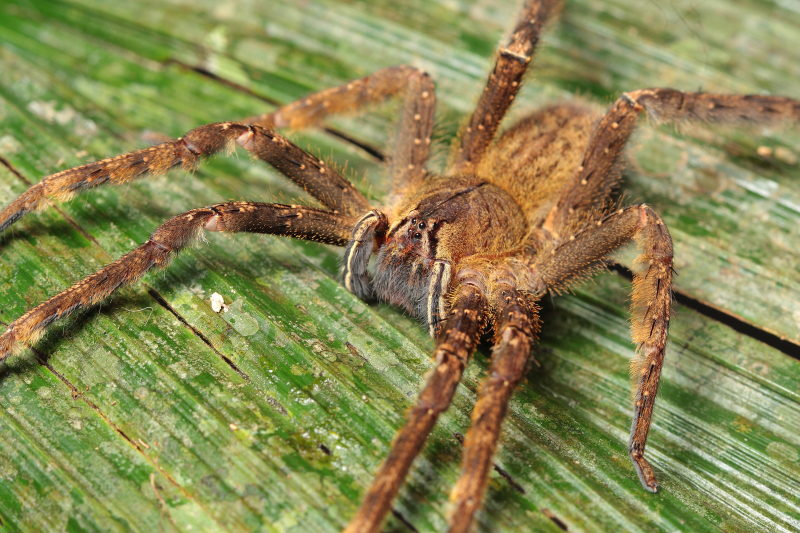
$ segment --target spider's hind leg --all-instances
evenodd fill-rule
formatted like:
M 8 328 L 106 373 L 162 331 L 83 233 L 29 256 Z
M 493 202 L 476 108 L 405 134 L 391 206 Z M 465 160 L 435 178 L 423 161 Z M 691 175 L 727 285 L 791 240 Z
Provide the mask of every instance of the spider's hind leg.
M 636 126 L 640 112 L 646 111 L 650 117 L 659 122 L 679 123 L 685 121 L 738 126 L 750 124 L 778 124 L 782 122 L 800 123 L 800 101 L 778 96 L 709 94 L 703 93 L 686 93 L 666 88 L 653 88 L 633 91 L 623 94 L 609 109 L 598 124 L 586 149 L 583 158 L 542 227 L 556 238 L 565 237 L 561 233 L 582 222 L 589 213 L 606 202 L 618 181 L 618 160 Z
M 590 224 L 575 234 L 567 237 L 550 251 L 545 251 L 534 259 L 530 267 L 552 292 L 563 292 L 573 282 L 585 277 L 594 269 L 602 265 L 606 256 L 633 238 L 638 242 L 640 251 L 637 262 L 641 267 L 634 272 L 631 311 L 631 328 L 632 338 L 637 347 L 637 354 L 631 363 L 631 375 L 634 382 L 634 414 L 629 443 L 629 453 L 643 486 L 652 493 L 658 491 L 658 485 L 652 468 L 644 457 L 644 452 L 665 352 L 672 300 L 673 246 L 668 230 L 660 217 L 648 206 L 642 204 L 618 210 Z

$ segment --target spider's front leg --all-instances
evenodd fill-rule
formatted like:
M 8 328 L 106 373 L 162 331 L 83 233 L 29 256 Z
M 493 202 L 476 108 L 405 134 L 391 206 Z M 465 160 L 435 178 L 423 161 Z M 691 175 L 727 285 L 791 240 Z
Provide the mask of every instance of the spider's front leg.
M 413 461 L 419 453 L 438 418 L 449 406 L 470 356 L 474 350 L 485 323 L 487 301 L 482 288 L 470 279 L 459 279 L 452 295 L 452 305 L 443 328 L 437 340 L 437 346 L 434 356 L 436 364 L 414 407 L 410 410 L 405 424 L 394 438 L 391 450 L 364 497 L 358 512 L 344 531 L 346 533 L 366 533 L 378 531 Z
M 481 386 L 478 400 L 472 412 L 470 428 L 467 434 L 461 466 L 461 476 L 451 492 L 450 499 L 453 503 L 450 521 L 450 533 L 465 533 L 469 531 L 475 513 L 481 508 L 494 455 L 510 398 L 516 386 L 522 379 L 532 356 L 532 344 L 539 328 L 538 309 L 532 300 L 540 296 L 518 290 L 513 270 L 498 268 L 492 278 L 489 299 L 495 331 L 491 365 L 488 376 Z
M 653 470 L 644 457 L 644 452 L 665 353 L 672 298 L 673 248 L 669 232 L 660 217 L 645 204 L 620 209 L 589 225 L 582 231 L 565 237 L 561 244 L 549 251 L 544 251 L 531 263 L 531 270 L 536 273 L 552 292 L 560 292 L 595 268 L 602 265 L 603 258 L 633 238 L 638 242 L 640 253 L 636 262 L 642 267 L 634 272 L 631 311 L 631 326 L 632 338 L 637 347 L 637 356 L 631 361 L 631 375 L 634 382 L 634 414 L 629 443 L 629 453 L 643 486 L 651 492 L 657 492 L 658 486 Z
M 355 215 L 369 209 L 369 202 L 350 182 L 330 168 L 325 168 L 325 163 L 307 153 L 276 132 L 260 127 L 231 122 L 204 125 L 194 129 L 181 138 L 146 149 L 66 170 L 47 177 L 29 189 L 0 212 L 0 233 L 29 212 L 46 206 L 47 199 L 66 200 L 82 190 L 108 183 L 121 184 L 145 174 L 158 175 L 179 164 L 188 170 L 193 169 L 201 158 L 223 150 L 231 150 L 238 144 L 282 172 L 327 207 L 338 212 Z

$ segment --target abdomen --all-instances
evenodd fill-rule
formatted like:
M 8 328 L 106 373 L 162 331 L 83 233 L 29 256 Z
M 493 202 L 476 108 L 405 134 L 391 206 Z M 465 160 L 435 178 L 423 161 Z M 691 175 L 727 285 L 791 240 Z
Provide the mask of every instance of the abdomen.
M 520 120 L 504 133 L 490 149 L 478 170 L 480 177 L 505 189 L 517 202 L 525 214 L 530 229 L 541 225 L 574 171 L 580 165 L 583 154 L 600 113 L 589 107 L 576 104 L 561 104 L 542 109 Z

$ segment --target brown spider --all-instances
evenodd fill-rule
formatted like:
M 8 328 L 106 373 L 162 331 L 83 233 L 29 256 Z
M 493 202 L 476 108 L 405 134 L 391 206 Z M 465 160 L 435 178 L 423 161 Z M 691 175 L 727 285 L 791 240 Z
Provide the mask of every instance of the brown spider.
M 425 321 L 436 339 L 435 368 L 347 531 L 378 531 L 403 480 L 440 414 L 449 406 L 459 380 L 482 331 L 494 331 L 493 363 L 473 413 L 472 425 L 465 442 L 462 474 L 451 495 L 454 505 L 450 531 L 467 531 L 482 501 L 503 417 L 514 386 L 523 378 L 539 326 L 537 302 L 548 292 L 558 293 L 603 265 L 606 256 L 633 238 L 640 244 L 640 268 L 633 279 L 632 336 L 638 351 L 631 368 L 636 396 L 628 453 L 644 487 L 654 493 L 659 488 L 644 451 L 665 350 L 671 303 L 672 245 L 667 229 L 657 214 L 644 204 L 615 209 L 610 199 L 619 179 L 619 159 L 642 111 L 658 121 L 697 121 L 736 124 L 800 120 L 800 102 L 788 98 L 684 93 L 669 89 L 641 89 L 621 96 L 603 116 L 576 104 L 552 106 L 520 120 L 493 142 L 499 124 L 516 95 L 542 28 L 560 4 L 557 0 L 528 0 L 509 43 L 503 48 L 476 109 L 463 131 L 446 176 L 434 175 L 426 170 L 433 120 L 434 86 L 427 74 L 409 66 L 388 68 L 340 87 L 317 93 L 270 113 L 241 121 L 203 125 L 172 142 L 64 171 L 42 179 L 0 213 L 0 232 L 49 200 L 65 200 L 81 190 L 105 183 L 123 183 L 145 174 L 158 175 L 177 165 L 191 170 L 202 157 L 239 145 L 292 179 L 328 209 L 250 202 L 230 202 L 188 211 L 167 221 L 140 247 L 18 318 L 0 337 L 0 359 L 38 339 L 53 321 L 99 302 L 154 267 L 167 265 L 172 257 L 206 231 L 268 233 L 345 246 L 342 280 L 346 288 L 363 299 L 379 298 L 397 305 Z M 389 171 L 394 189 L 386 207 L 376 210 L 345 178 L 274 131 L 277 127 L 301 128 L 320 123 L 324 118 L 404 94 L 398 134 Z M 367 272 L 370 255 L 378 254 L 373 274 Z

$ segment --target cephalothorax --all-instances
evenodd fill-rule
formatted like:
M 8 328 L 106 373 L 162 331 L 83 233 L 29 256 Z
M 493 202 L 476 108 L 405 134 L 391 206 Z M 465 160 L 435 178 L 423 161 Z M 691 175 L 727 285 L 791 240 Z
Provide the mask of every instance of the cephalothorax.
M 558 293 L 600 266 L 609 254 L 632 239 L 639 243 L 641 268 L 633 275 L 632 336 L 638 351 L 632 365 L 635 393 L 629 454 L 644 487 L 654 493 L 659 487 L 644 451 L 665 350 L 672 295 L 672 243 L 666 227 L 656 212 L 643 204 L 617 208 L 610 198 L 619 180 L 618 160 L 643 110 L 656 120 L 766 123 L 800 119 L 800 102 L 782 97 L 685 93 L 670 89 L 646 89 L 629 92 L 618 99 L 604 115 L 574 104 L 553 105 L 519 121 L 495 140 L 496 130 L 517 92 L 543 26 L 558 5 L 558 0 L 528 0 L 508 45 L 502 49 L 476 109 L 465 126 L 445 176 L 427 172 L 435 97 L 433 82 L 423 71 L 407 66 L 389 68 L 244 121 L 202 125 L 176 141 L 64 171 L 45 178 L 0 212 L 0 232 L 50 199 L 66 199 L 82 189 L 106 183 L 122 183 L 145 174 L 160 174 L 175 166 L 192 169 L 200 158 L 238 144 L 300 185 L 326 208 L 238 201 L 191 210 L 167 221 L 140 247 L 20 317 L 0 336 L 0 359 L 37 339 L 53 321 L 100 301 L 154 267 L 163 265 L 204 231 L 268 233 L 345 246 L 341 279 L 348 290 L 365 299 L 377 298 L 399 306 L 426 322 L 437 341 L 436 366 L 347 532 L 378 531 L 405 476 L 440 414 L 448 407 L 479 336 L 488 329 L 494 332 L 493 363 L 477 402 L 465 446 L 462 475 L 452 493 L 451 531 L 467 531 L 482 501 L 489 469 L 511 392 L 524 374 L 539 327 L 537 302 L 548 292 Z M 274 131 L 283 127 L 298 128 L 316 124 L 331 114 L 345 112 L 396 95 L 404 96 L 397 139 L 389 170 L 393 191 L 387 205 L 376 209 L 345 178 Z M 372 254 L 378 254 L 372 274 L 367 267 Z

